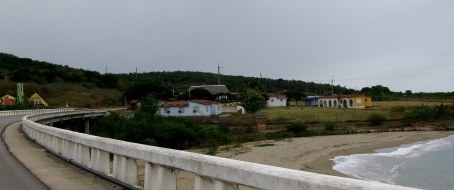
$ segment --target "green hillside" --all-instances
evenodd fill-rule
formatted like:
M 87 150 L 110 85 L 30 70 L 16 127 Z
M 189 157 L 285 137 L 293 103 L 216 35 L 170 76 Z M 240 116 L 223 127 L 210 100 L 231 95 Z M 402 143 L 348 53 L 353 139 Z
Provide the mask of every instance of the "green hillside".
M 74 107 L 90 107 L 113 106 L 117 106 L 121 103 L 120 99 L 121 93 L 118 86 L 118 78 L 113 75 L 102 75 L 97 72 L 71 68 L 67 66 L 63 66 L 40 61 L 36 61 L 26 58 L 20 58 L 10 54 L 0 53 L 0 74 L 3 75 L 0 79 L 0 95 L 10 94 L 16 97 L 16 82 L 24 82 L 24 87 L 25 95 L 29 96 L 36 92 L 40 94 L 52 107 L 61 107 L 67 105 Z M 6 75 L 9 80 L 4 80 Z
M 47 100 L 49 104 L 56 107 L 68 104 L 77 107 L 119 106 L 124 103 L 123 92 L 134 92 L 138 90 L 146 92 L 158 89 L 161 95 L 167 99 L 176 98 L 185 93 L 189 86 L 198 85 L 217 84 L 217 75 L 213 73 L 184 71 L 117 74 L 100 74 L 99 72 L 73 68 L 46 62 L 33 60 L 28 58 L 22 58 L 6 53 L 0 53 L 0 95 L 9 94 L 15 96 L 15 82 L 24 82 L 25 92 L 28 96 L 35 92 L 39 93 Z M 300 99 L 308 95 L 331 95 L 331 86 L 327 84 L 321 84 L 296 80 L 275 79 L 241 76 L 221 75 L 221 83 L 226 85 L 231 91 L 240 93 L 246 89 L 251 88 L 258 89 L 265 93 L 271 92 L 284 93 L 292 100 Z M 364 93 L 372 96 L 374 100 L 428 99 L 453 99 L 454 93 L 432 93 L 392 92 L 386 87 L 379 85 L 365 88 L 358 92 L 339 86 L 334 86 L 334 93 L 339 94 Z M 8 80 L 4 80 L 4 76 L 8 76 Z

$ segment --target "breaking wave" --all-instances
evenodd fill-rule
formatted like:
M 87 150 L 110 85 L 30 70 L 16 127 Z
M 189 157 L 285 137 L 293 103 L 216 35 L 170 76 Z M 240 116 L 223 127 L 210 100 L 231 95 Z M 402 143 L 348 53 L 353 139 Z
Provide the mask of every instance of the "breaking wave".
M 451 136 L 434 140 L 418 142 L 417 143 L 393 149 L 389 152 L 380 152 L 368 154 L 356 154 L 348 156 L 339 156 L 333 159 L 334 163 L 333 169 L 346 175 L 361 179 L 386 183 L 393 184 L 399 175 L 399 170 L 401 166 L 412 159 L 416 159 L 422 155 L 435 151 L 451 147 L 454 143 L 454 135 Z

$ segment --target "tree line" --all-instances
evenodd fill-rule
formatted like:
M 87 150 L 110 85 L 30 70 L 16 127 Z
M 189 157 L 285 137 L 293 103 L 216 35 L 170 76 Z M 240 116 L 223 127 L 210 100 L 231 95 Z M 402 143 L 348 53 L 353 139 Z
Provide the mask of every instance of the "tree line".
M 118 74 L 100 74 L 99 72 L 73 68 L 41 61 L 37 61 L 27 58 L 20 58 L 10 54 L 0 53 L 0 74 L 8 75 L 12 81 L 21 82 L 33 82 L 39 84 L 61 82 L 72 83 L 89 87 L 94 86 L 101 88 L 116 89 L 125 93 L 121 99 L 140 99 L 151 93 L 159 99 L 165 99 L 188 98 L 186 90 L 192 85 L 202 85 L 217 84 L 217 75 L 213 73 L 184 71 L 136 73 Z M 285 94 L 291 100 L 296 101 L 300 101 L 305 97 L 309 95 L 331 95 L 331 85 L 297 80 L 288 80 L 241 76 L 223 75 L 220 81 L 227 86 L 232 92 L 243 93 L 249 89 L 253 89 L 265 93 L 271 92 Z M 333 89 L 336 94 L 345 94 L 360 93 L 372 96 L 373 100 L 390 100 L 413 99 L 448 99 L 454 97 L 454 92 L 424 93 L 414 93 L 409 90 L 402 92 L 394 92 L 384 86 L 378 85 L 364 88 L 359 91 L 337 85 Z M 198 92 L 203 96 L 208 96 L 203 92 Z

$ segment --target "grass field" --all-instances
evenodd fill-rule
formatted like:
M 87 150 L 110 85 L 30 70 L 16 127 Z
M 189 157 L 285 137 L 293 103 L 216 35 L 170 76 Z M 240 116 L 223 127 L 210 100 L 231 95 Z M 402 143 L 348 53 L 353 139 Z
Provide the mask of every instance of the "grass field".
M 336 122 L 359 121 L 366 121 L 370 114 L 377 113 L 382 115 L 389 119 L 392 119 L 390 111 L 386 110 L 370 110 L 348 109 L 340 109 L 318 108 L 305 108 L 290 107 L 286 108 L 270 108 L 263 111 L 268 115 L 268 119 L 273 120 L 280 120 L 284 119 L 293 122 Z
M 415 100 L 416 101 L 379 101 L 373 102 L 373 109 L 389 109 L 389 108 L 401 106 L 406 107 L 411 107 L 423 105 L 432 106 L 443 104 L 454 104 L 454 100 L 447 100 L 427 101 L 422 101 L 424 100 L 419 101 Z
M 284 120 L 292 122 L 302 122 L 306 123 L 317 122 L 337 122 L 360 121 L 366 121 L 372 113 L 376 113 L 380 114 L 384 116 L 388 119 L 397 119 L 395 114 L 392 113 L 391 108 L 400 106 L 407 107 L 411 107 L 423 105 L 433 106 L 443 104 L 453 104 L 454 100 L 442 100 L 440 101 L 388 101 L 374 102 L 372 108 L 368 109 L 344 109 L 324 108 L 304 107 L 300 107 L 292 106 L 280 108 L 269 108 L 261 112 L 267 114 L 269 120 Z M 290 102 L 290 105 L 296 105 L 296 102 Z

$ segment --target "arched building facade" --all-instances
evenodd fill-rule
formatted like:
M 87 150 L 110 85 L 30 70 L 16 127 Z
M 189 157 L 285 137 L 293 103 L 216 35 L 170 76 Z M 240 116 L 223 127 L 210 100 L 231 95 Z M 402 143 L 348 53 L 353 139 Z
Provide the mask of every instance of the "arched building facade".
M 367 108 L 372 107 L 372 100 L 370 96 L 362 95 L 363 94 L 355 95 L 357 94 L 353 94 L 349 95 L 343 95 L 325 96 L 321 96 L 318 100 L 318 107 L 325 108 L 339 108 L 358 109 L 363 109 Z

